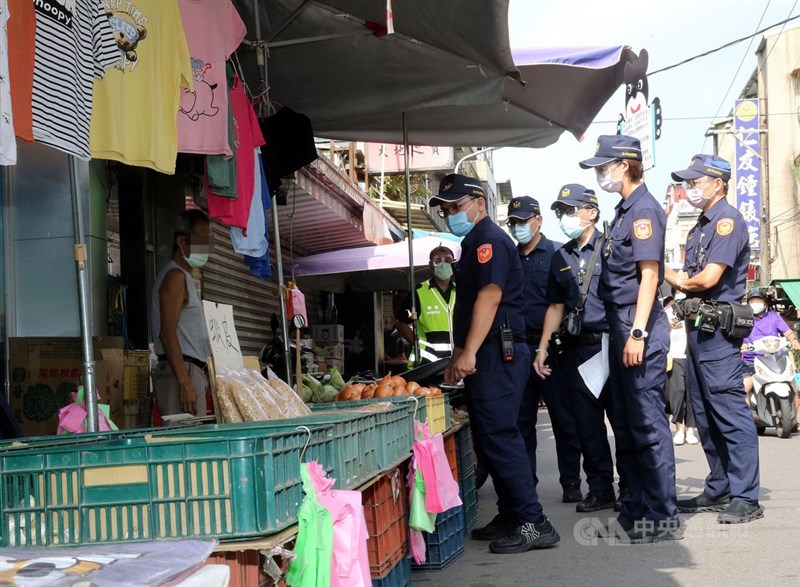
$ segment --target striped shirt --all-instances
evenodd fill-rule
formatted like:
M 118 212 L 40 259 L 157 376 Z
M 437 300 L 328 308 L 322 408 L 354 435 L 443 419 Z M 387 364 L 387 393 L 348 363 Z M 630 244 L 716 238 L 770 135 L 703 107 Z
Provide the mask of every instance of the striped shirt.
M 102 0 L 33 0 L 37 18 L 32 101 L 33 134 L 36 141 L 56 148 L 85 160 L 90 159 L 89 138 L 94 77 L 102 78 L 105 71 L 120 62 L 120 55 Z

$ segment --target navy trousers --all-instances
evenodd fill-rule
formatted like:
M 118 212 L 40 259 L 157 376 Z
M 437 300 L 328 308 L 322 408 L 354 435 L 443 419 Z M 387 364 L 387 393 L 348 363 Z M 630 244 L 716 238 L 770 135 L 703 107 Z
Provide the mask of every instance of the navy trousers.
M 538 486 L 536 458 L 537 444 L 536 428 L 539 402 L 543 397 L 547 406 L 555 438 L 560 483 L 564 489 L 571 485 L 580 486 L 581 447 L 575 421 L 567 394 L 561 389 L 558 370 L 553 368 L 553 374 L 543 380 L 532 370 L 526 382 L 519 419 L 519 427 L 524 439 L 532 469 L 534 481 Z M 532 357 L 535 351 L 535 346 L 529 346 Z
M 515 359 L 510 362 L 502 362 L 499 345 L 487 344 L 481 347 L 477 355 L 476 373 L 464 379 L 470 421 L 477 449 L 481 451 L 483 462 L 491 474 L 498 498 L 498 510 L 503 516 L 521 522 L 541 522 L 543 518 L 542 508 L 539 502 L 523 437 L 518 426 L 518 417 L 524 389 L 531 367 L 530 353 L 526 344 L 519 343 L 515 345 Z
M 606 414 L 610 422 L 614 422 L 612 398 L 609 382 L 607 381 L 598 399 L 591 393 L 578 370 L 579 366 L 601 351 L 601 343 L 569 346 L 558 356 L 558 369 L 563 387 L 568 395 L 584 460 L 583 465 L 587 480 L 589 491 L 600 492 L 612 492 L 614 480 L 614 464 L 608 439 L 608 433 L 605 422 Z M 619 469 L 620 487 L 627 487 L 623 470 Z
M 718 328 L 714 333 L 701 332 L 687 322 L 688 335 L 686 377 L 687 390 L 693 407 L 696 425 L 711 470 L 705 481 L 704 494 L 713 499 L 730 492 L 731 498 L 753 504 L 758 502 L 760 482 L 757 430 L 750 411 L 745 402 L 740 351 L 741 339 L 727 339 Z
M 636 367 L 624 367 L 623 362 L 623 349 L 629 337 L 636 309 L 635 305 L 619 307 L 613 304 L 607 304 L 607 316 L 610 327 L 610 386 L 612 397 L 614 418 L 612 422 L 617 448 L 618 468 L 624 471 L 629 490 L 623 501 L 619 518 L 622 523 L 633 523 L 638 520 L 679 524 L 677 510 L 674 448 L 665 409 L 664 395 L 667 377 L 666 360 L 669 347 L 669 325 L 662 304 L 655 302 L 646 329 L 649 335 L 645 343 L 643 363 Z

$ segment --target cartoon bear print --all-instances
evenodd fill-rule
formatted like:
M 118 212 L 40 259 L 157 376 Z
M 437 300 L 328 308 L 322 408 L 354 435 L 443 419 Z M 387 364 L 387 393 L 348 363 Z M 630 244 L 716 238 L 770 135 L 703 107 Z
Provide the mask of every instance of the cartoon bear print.
M 136 62 L 138 58 L 136 51 L 139 42 L 146 38 L 147 32 L 145 27 L 137 23 L 133 17 L 125 11 L 108 9 L 106 12 L 117 45 L 128 62 Z

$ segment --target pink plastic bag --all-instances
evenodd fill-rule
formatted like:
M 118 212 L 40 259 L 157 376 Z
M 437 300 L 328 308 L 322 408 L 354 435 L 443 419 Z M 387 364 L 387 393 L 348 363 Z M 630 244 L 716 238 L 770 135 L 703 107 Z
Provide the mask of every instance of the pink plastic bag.
M 368 532 L 362 502 L 362 495 L 359 491 L 333 490 L 334 480 L 327 478 L 321 465 L 316 462 L 307 463 L 308 471 L 316 490 L 318 502 L 328 510 L 333 521 L 333 564 L 331 576 L 331 587 L 372 587 L 367 548 Z
M 415 423 L 417 430 L 417 437 L 422 439 L 414 442 L 413 449 L 415 466 L 421 473 L 426 487 L 426 511 L 433 513 L 441 513 L 462 504 L 459 494 L 459 485 L 453 478 L 444 448 L 441 433 L 432 437 L 426 425 Z
M 88 414 L 84 408 L 84 396 L 83 387 L 80 386 L 77 393 L 71 393 L 73 402 L 59 410 L 59 422 L 56 434 L 58 435 L 70 433 L 74 434 L 79 433 L 86 432 L 86 421 Z M 110 407 L 105 404 L 98 404 L 98 431 L 105 432 L 118 429 L 110 419 L 108 415 Z

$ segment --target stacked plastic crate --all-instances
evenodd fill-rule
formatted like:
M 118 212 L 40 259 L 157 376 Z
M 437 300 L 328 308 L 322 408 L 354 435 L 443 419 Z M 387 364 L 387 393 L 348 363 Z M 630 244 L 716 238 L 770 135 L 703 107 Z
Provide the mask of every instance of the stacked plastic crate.
M 453 434 L 455 438 L 460 494 L 462 498 L 464 510 L 464 526 L 465 532 L 469 532 L 476 524 L 478 516 L 478 494 L 476 486 L 477 470 L 477 463 L 472 440 L 470 425 L 464 425 Z

